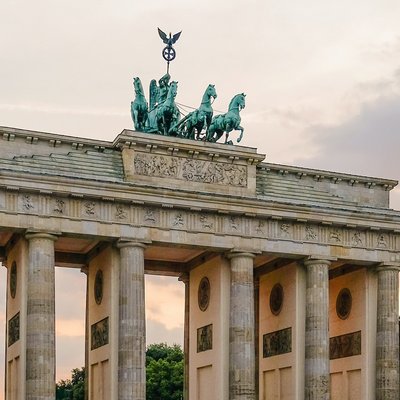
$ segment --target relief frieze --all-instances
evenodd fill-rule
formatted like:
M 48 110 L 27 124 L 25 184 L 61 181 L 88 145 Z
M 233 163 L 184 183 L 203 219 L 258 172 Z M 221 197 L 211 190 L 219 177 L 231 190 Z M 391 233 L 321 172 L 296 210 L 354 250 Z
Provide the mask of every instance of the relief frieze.
M 8 322 L 8 346 L 10 346 L 16 342 L 20 339 L 20 314 L 19 311 L 16 315 L 11 318 Z
M 152 205 L 146 206 L 123 202 L 87 198 L 82 196 L 76 197 L 64 197 L 5 191 L 0 191 L 0 201 L 3 197 L 6 212 L 28 214 L 34 213 L 39 215 L 74 219 L 123 224 L 135 223 L 145 226 L 163 229 L 174 229 L 217 234 L 259 238 L 275 240 L 315 243 L 325 245 L 343 246 L 356 248 L 375 249 L 386 251 L 397 251 L 400 247 L 399 234 L 356 228 L 314 223 L 295 222 L 292 220 L 267 217 L 244 216 L 227 213 L 179 209 L 171 208 L 166 205 L 160 206 Z
M 173 178 L 193 182 L 228 185 L 232 186 L 247 187 L 247 167 L 242 165 L 237 165 L 219 162 L 190 159 L 185 159 L 177 157 L 151 154 L 137 153 L 134 160 L 134 166 L 136 174 L 144 176 Z
M 213 328 L 212 324 L 211 324 L 197 329 L 197 353 L 209 350 L 213 349 L 212 348 L 212 334 Z
M 32 196 L 28 194 L 24 194 L 21 199 L 22 201 L 22 209 L 27 212 L 31 211 L 35 208 Z
M 266 358 L 278 355 L 289 353 L 292 351 L 292 328 L 291 327 L 276 331 L 263 335 L 263 358 Z
M 350 333 L 330 338 L 329 346 L 330 350 L 330 360 L 353 356 L 361 354 L 361 330 L 356 332 Z
M 128 209 L 124 206 L 120 204 L 117 204 L 115 207 L 115 218 L 118 220 L 126 220 L 128 217 Z
M 109 342 L 109 318 L 107 317 L 102 320 L 92 325 L 91 326 L 91 350 L 93 350 L 108 344 Z
M 54 201 L 53 212 L 60 215 L 65 215 L 66 203 L 63 199 L 57 199 L 57 197 Z

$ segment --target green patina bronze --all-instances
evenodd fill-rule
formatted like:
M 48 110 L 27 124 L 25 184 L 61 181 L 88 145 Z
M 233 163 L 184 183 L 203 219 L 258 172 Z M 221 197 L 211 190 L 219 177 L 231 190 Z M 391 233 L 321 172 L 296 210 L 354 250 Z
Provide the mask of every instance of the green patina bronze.
M 134 79 L 135 100 L 131 104 L 131 113 L 132 119 L 134 123 L 135 130 L 140 131 L 144 131 L 148 115 L 148 105 L 146 99 L 144 95 L 143 89 L 140 78 L 136 77 Z
M 240 125 L 241 121 L 240 112 L 245 106 L 245 94 L 241 93 L 233 97 L 229 105 L 228 112 L 224 114 L 214 117 L 208 130 L 206 140 L 210 142 L 215 142 L 220 139 L 220 138 L 225 132 L 226 134 L 225 144 L 233 144 L 232 141 L 228 141 L 229 133 L 233 130 L 240 130 L 241 132 L 237 142 L 240 142 L 243 136 L 244 129 Z
M 209 84 L 204 93 L 199 108 L 189 113 L 181 120 L 181 113 L 175 101 L 177 94 L 177 81 L 170 82 L 169 67 L 169 62 L 175 58 L 175 52 L 172 46 L 180 37 L 181 32 L 168 36 L 158 28 L 159 34 L 163 42 L 167 45 L 163 51 L 163 57 L 168 63 L 167 72 L 158 82 L 154 79 L 150 81 L 149 94 L 149 104 L 146 99 L 140 79 L 135 76 L 134 81 L 135 98 L 131 105 L 131 114 L 135 130 L 148 133 L 179 137 L 210 142 L 217 142 L 226 133 L 225 144 L 234 144 L 229 138 L 230 131 L 239 130 L 240 135 L 236 142 L 241 142 L 244 130 L 240 125 L 241 121 L 240 112 L 245 106 L 245 93 L 238 94 L 231 101 L 227 113 L 213 117 L 212 103 L 217 97 L 215 85 Z
M 192 112 L 191 112 L 179 122 L 178 127 L 177 125 L 179 135 L 185 138 L 190 139 L 194 139 L 199 140 L 205 138 L 207 132 L 212 120 L 213 115 L 212 100 L 217 99 L 217 94 L 215 89 L 215 85 L 209 84 L 205 91 L 199 108 Z M 204 134 L 202 137 L 201 134 L 204 130 Z
M 142 132 L 180 137 L 188 139 L 216 142 L 226 133 L 225 144 L 234 144 L 229 140 L 229 133 L 235 130 L 240 130 L 240 135 L 236 142 L 241 142 L 244 130 L 240 125 L 241 121 L 240 112 L 245 106 L 245 93 L 234 96 L 230 103 L 227 113 L 219 115 L 213 117 L 212 103 L 217 97 L 215 85 L 209 84 L 204 92 L 200 106 L 181 119 L 181 113 L 175 101 L 177 94 L 177 82 L 169 82 L 170 74 L 165 74 L 157 83 L 155 79 L 150 82 L 150 101 L 148 106 L 140 79 L 134 78 L 135 99 L 131 104 L 131 114 L 135 130 Z

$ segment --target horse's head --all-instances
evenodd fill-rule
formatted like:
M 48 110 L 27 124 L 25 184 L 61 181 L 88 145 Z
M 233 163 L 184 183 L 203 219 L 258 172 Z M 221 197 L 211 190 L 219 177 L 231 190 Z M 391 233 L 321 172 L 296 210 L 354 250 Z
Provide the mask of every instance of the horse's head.
M 137 94 L 143 94 L 143 89 L 140 78 L 138 77 L 134 77 L 134 83 L 133 83 L 136 95 Z
M 211 98 L 211 97 L 215 99 L 217 98 L 217 94 L 216 92 L 215 85 L 211 84 L 209 84 L 206 91 L 207 95 Z
M 239 109 L 239 111 L 245 108 L 245 99 L 246 95 L 243 93 L 242 93 L 234 96 L 231 101 L 229 106 L 229 110 L 237 108 Z

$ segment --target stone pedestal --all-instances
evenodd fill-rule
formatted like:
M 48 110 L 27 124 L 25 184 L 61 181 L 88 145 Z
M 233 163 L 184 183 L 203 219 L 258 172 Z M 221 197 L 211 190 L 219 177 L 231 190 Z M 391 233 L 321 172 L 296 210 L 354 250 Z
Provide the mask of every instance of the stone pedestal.
M 306 315 L 305 338 L 305 400 L 329 400 L 329 318 L 329 277 L 328 272 L 330 261 L 319 259 L 310 259 L 305 262 L 306 270 Z
M 119 333 L 118 356 L 118 400 L 146 400 L 146 383 L 145 360 L 146 345 L 145 330 L 145 293 L 144 270 L 144 253 L 145 245 L 141 243 L 126 241 L 121 241 L 117 244 L 120 249 L 120 270 L 119 293 Z
M 229 336 L 229 349 L 230 353 L 229 362 L 229 399 L 234 400 L 238 399 L 243 400 L 255 400 L 255 372 L 254 309 L 253 259 L 255 254 L 243 252 L 232 252 L 228 255 L 231 265 L 230 317 Z
M 399 373 L 399 318 L 399 275 L 400 267 L 393 265 L 382 265 L 377 268 L 378 278 L 377 309 L 376 364 L 376 400 L 398 400 L 399 396 Z
M 54 244 L 57 237 L 53 235 L 44 233 L 30 233 L 25 236 L 29 242 L 28 269 L 27 300 L 26 354 L 26 400 L 54 400 L 55 396 L 55 277 Z

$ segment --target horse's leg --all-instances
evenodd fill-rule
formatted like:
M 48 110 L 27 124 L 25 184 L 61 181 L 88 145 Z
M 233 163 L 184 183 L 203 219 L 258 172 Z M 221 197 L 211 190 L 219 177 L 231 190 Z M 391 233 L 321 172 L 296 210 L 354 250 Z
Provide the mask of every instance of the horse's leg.
M 244 131 L 244 128 L 240 126 L 238 126 L 237 129 L 241 131 L 239 138 L 237 140 L 238 144 L 242 139 Z
M 226 125 L 225 132 L 226 130 L 226 135 L 225 144 L 229 143 L 228 142 L 229 134 L 232 130 L 232 128 L 230 124 L 229 123 Z
M 133 110 L 133 114 L 134 124 L 135 130 L 139 130 L 139 114 L 137 109 L 136 108 Z

